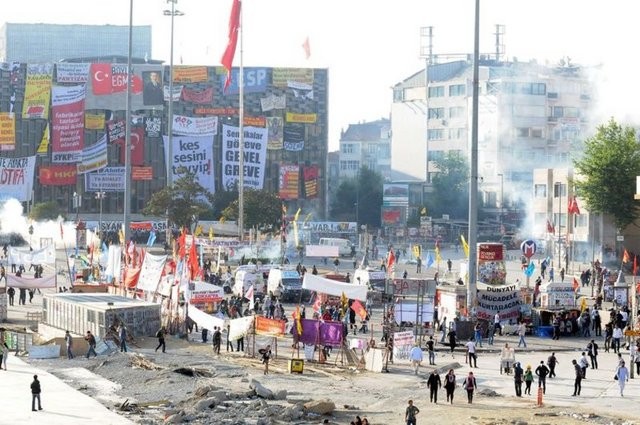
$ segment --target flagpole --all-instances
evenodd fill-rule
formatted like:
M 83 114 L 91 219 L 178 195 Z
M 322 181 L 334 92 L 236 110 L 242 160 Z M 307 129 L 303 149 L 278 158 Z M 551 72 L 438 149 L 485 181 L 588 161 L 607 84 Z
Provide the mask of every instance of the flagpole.
M 242 5 L 239 12 L 239 25 L 238 29 L 239 33 L 240 51 L 240 64 L 238 81 L 239 91 L 239 184 L 238 189 L 239 193 L 238 200 L 238 223 L 239 241 L 243 242 L 244 226 L 244 143 L 244 104 L 243 100 L 244 96 L 243 59 L 243 35 L 242 12 Z

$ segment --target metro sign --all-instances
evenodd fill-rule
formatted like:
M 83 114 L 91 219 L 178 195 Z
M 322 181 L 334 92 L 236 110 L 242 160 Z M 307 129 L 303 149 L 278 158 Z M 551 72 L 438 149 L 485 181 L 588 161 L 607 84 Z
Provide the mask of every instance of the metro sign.
M 521 246 L 521 250 L 523 254 L 526 258 L 530 258 L 536 253 L 537 249 L 537 244 L 532 240 L 526 240 L 522 242 Z

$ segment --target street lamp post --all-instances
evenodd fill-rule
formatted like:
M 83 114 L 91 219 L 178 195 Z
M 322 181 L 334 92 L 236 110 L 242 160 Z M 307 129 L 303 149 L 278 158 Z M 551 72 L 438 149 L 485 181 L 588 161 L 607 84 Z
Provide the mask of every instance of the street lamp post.
M 102 239 L 102 221 L 103 205 L 103 201 L 106 195 L 106 193 L 102 191 L 95 193 L 95 199 L 99 200 L 99 217 L 98 232 L 97 232 L 100 239 L 101 241 Z

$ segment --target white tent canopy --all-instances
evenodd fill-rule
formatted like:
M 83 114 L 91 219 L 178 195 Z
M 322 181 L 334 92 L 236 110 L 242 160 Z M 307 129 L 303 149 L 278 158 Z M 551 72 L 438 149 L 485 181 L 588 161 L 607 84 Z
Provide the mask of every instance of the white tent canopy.
M 314 275 L 310 273 L 306 273 L 303 280 L 302 288 L 305 289 L 335 296 L 340 296 L 344 293 L 347 298 L 354 299 L 362 301 L 366 301 L 367 297 L 367 287 L 364 285 L 359 285 L 351 283 L 344 283 Z

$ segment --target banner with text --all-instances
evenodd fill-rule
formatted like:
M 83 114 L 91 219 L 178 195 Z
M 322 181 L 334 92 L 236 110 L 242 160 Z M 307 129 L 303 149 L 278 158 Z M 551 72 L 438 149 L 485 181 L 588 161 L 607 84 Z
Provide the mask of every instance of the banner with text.
M 15 114 L 6 112 L 0 112 L 0 151 L 15 151 Z
M 56 258 L 55 243 L 42 248 L 33 250 L 29 248 L 25 248 L 9 247 L 8 253 L 9 263 L 18 265 L 45 264 L 55 264 Z
M 105 114 L 103 113 L 95 114 L 85 113 L 85 128 L 92 130 L 104 130 L 105 126 Z
M 479 243 L 477 246 L 477 259 L 478 269 L 477 280 L 486 284 L 497 285 L 504 285 L 506 282 L 506 264 L 505 260 L 504 245 L 500 243 Z
M 284 336 L 285 330 L 285 322 L 282 320 L 271 319 L 264 317 L 260 316 L 256 316 L 255 325 L 255 333 L 258 335 L 273 336 L 275 337 Z
M 212 193 L 214 192 L 214 175 L 213 141 L 211 136 L 173 136 L 172 141 L 173 146 L 169 147 L 169 140 L 168 136 L 163 136 L 165 152 L 169 159 L 169 163 L 173 170 L 173 182 L 177 181 L 184 173 L 182 169 L 195 174 L 196 180 L 199 184 Z
M 124 110 L 126 103 L 128 75 L 127 64 L 93 63 L 90 67 L 90 84 L 87 90 L 86 109 Z M 148 64 L 134 64 L 133 69 L 133 76 L 131 80 L 131 110 L 155 109 L 163 110 L 162 65 Z
M 287 87 L 289 81 L 293 82 L 304 83 L 309 85 L 313 85 L 314 79 L 314 70 L 310 68 L 273 68 L 272 73 L 272 85 L 276 87 Z
M 282 117 L 267 117 L 268 138 L 268 142 L 267 149 L 272 150 L 279 150 L 283 149 L 283 127 L 284 121 Z
M 160 117 L 144 117 L 144 125 L 145 133 L 146 137 L 156 138 L 161 136 L 161 132 L 162 118 Z
M 311 124 L 316 123 L 317 119 L 317 114 L 313 113 L 300 113 L 286 112 L 285 119 L 287 123 L 302 123 Z
M 173 120 L 173 125 L 172 129 L 174 135 L 213 136 L 217 135 L 218 121 L 218 117 L 215 116 L 198 118 L 199 117 L 190 117 L 179 115 L 174 115 Z
M 147 252 L 144 257 L 139 278 L 137 284 L 137 288 L 143 290 L 150 292 L 155 292 L 159 283 L 167 256 L 168 255 L 154 255 Z
M 303 167 L 304 184 L 305 198 L 310 199 L 317 198 L 318 194 L 318 187 L 319 167 L 316 165 L 312 165 Z
M 107 139 L 105 134 L 95 144 L 84 149 L 82 153 L 82 162 L 78 164 L 78 174 L 82 174 L 98 170 L 106 167 L 108 162 L 107 153 Z
M 279 198 L 285 200 L 298 199 L 299 177 L 299 166 L 292 164 L 281 164 L 279 172 Z
M 13 158 L 0 157 L 0 200 L 4 200 L 14 198 L 21 202 L 31 201 L 34 180 L 36 156 Z
M 87 191 L 123 192 L 125 187 L 125 167 L 106 167 L 98 171 L 85 174 L 85 187 Z
M 243 67 L 243 76 L 244 94 L 255 93 L 261 93 L 265 91 L 267 86 L 267 68 L 259 68 Z M 223 90 L 224 95 L 234 95 L 239 94 L 239 68 L 233 67 L 231 74 L 231 83 L 226 91 Z M 225 78 L 220 79 L 222 89 L 224 89 Z
M 51 92 L 53 73 L 53 63 L 46 63 L 44 64 L 27 64 L 26 80 L 22 114 L 23 119 L 37 118 L 42 119 L 48 119 L 49 113 L 49 104 L 51 96 Z
M 58 165 L 44 166 L 42 164 L 39 168 L 39 182 L 41 185 L 56 186 L 75 185 L 77 181 L 77 166 L 74 164 L 69 164 L 65 165 Z
M 90 63 L 70 63 L 62 62 L 56 64 L 56 82 L 61 83 L 87 83 L 89 80 L 89 75 Z
M 267 133 L 267 128 L 249 127 L 244 127 L 244 187 L 259 190 L 263 188 L 266 163 Z M 239 128 L 234 126 L 223 125 L 222 146 L 223 144 L 223 160 L 222 185 L 225 190 L 232 190 L 236 187 L 239 177 Z
M 84 144 L 84 120 L 85 98 L 85 85 L 78 85 L 76 86 L 54 86 L 52 89 L 52 108 L 51 130 L 52 163 L 71 163 L 80 161 Z
M 173 70 L 173 83 L 189 83 L 208 82 L 208 71 L 206 66 L 190 66 L 174 65 Z
M 286 109 L 286 95 L 277 96 L 273 94 L 271 94 L 266 97 L 261 99 L 261 108 L 263 112 L 269 111 L 275 109 Z
M 305 130 L 304 125 L 300 124 L 285 124 L 283 132 L 283 148 L 288 151 L 302 151 L 304 148 Z
M 477 300 L 476 315 L 478 319 L 492 320 L 497 312 L 502 320 L 517 319 L 519 315 L 521 302 L 517 285 L 489 285 L 477 282 Z
M 200 91 L 192 89 L 185 87 L 182 91 L 182 100 L 186 102 L 190 102 L 196 104 L 211 104 L 213 101 L 213 86 Z

